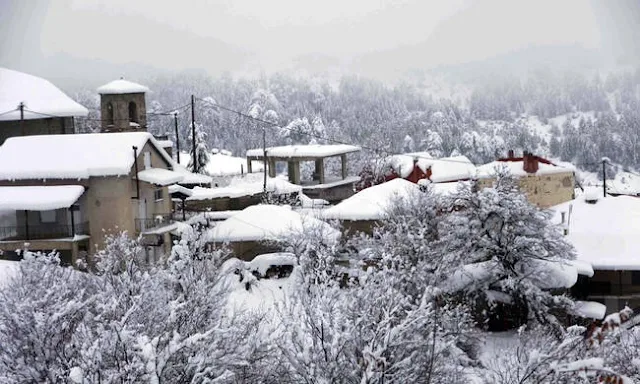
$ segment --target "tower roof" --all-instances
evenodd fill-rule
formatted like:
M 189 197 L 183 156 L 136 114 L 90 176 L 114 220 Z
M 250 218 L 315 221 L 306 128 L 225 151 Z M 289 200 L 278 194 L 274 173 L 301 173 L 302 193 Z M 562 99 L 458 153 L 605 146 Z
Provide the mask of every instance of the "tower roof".
M 123 78 L 115 80 L 97 88 L 97 92 L 100 94 L 119 94 L 138 93 L 142 93 L 149 92 L 149 88 L 140 84 L 125 80 Z

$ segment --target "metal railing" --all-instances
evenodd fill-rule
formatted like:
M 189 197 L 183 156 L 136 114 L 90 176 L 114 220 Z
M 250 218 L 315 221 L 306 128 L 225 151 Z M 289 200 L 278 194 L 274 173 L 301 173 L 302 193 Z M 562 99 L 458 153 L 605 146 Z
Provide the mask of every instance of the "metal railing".
M 142 232 L 167 225 L 173 223 L 174 221 L 172 214 L 158 214 L 148 218 L 139 218 L 135 219 L 135 226 L 137 233 Z
M 8 226 L 0 227 L 0 240 L 4 241 L 19 240 L 38 240 L 64 238 L 72 237 L 75 235 L 89 235 L 89 223 L 87 222 L 75 224 L 74 226 L 69 225 L 55 224 L 23 225 L 19 226 Z

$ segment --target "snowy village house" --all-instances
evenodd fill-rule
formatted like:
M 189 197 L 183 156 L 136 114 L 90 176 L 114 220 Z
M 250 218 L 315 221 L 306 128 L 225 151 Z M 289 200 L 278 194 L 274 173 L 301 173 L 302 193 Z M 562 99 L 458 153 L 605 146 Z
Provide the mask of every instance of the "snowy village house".
M 302 186 L 302 192 L 307 196 L 313 199 L 322 199 L 332 202 L 337 202 L 345 199 L 353 195 L 355 183 L 359 181 L 361 177 L 348 175 L 347 154 L 358 152 L 362 149 L 356 146 L 348 145 L 329 145 L 311 144 L 309 145 L 294 145 L 266 148 L 266 160 L 269 177 L 276 177 L 278 163 L 286 162 L 289 180 L 293 184 Z M 256 160 L 265 161 L 264 149 L 252 149 L 247 151 L 247 164 L 248 172 L 252 173 L 252 161 Z M 335 158 L 340 158 L 340 173 L 335 176 L 327 174 L 326 163 Z M 301 169 L 301 163 L 308 163 L 313 162 L 313 169 L 310 177 L 305 178 Z
M 167 186 L 181 180 L 184 174 L 173 170 L 174 162 L 148 132 L 114 133 L 27 136 L 10 138 L 0 148 L 0 206 L 3 222 L 0 234 L 0 249 L 6 252 L 25 248 L 44 251 L 58 250 L 64 262 L 71 263 L 88 252 L 92 254 L 103 246 L 108 233 L 125 231 L 133 236 L 142 235 L 150 258 L 158 258 L 170 250 L 171 202 L 168 196 Z
M 564 228 L 567 241 L 573 245 L 576 251 L 578 264 L 588 266 L 584 270 L 593 269 L 587 276 L 580 276 L 577 283 L 572 289 L 572 295 L 578 299 L 596 301 L 606 305 L 608 313 L 619 311 L 627 306 L 635 310 L 640 306 L 640 241 L 637 228 L 640 217 L 640 199 L 631 196 L 609 197 L 603 198 L 599 188 L 589 190 L 572 201 L 561 204 L 552 208 L 555 213 L 553 221 Z
M 70 134 L 75 133 L 74 124 L 74 117 L 86 117 L 88 113 L 87 109 L 70 98 L 50 82 L 44 79 L 24 73 L 0 67 L 0 146 L 8 137 L 49 134 Z
M 509 151 L 508 157 L 477 167 L 478 188 L 492 187 L 495 181 L 496 173 L 503 169 L 517 179 L 521 191 L 526 194 L 528 201 L 542 208 L 546 208 L 572 200 L 575 196 L 574 188 L 575 184 L 574 168 L 569 166 L 561 166 L 541 157 L 525 152 L 522 157 L 515 157 L 513 151 Z

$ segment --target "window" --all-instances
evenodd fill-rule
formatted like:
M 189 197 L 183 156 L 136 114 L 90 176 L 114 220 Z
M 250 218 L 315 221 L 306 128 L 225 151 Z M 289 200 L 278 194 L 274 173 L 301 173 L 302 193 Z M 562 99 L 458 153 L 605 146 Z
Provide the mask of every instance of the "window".
M 109 102 L 107 105 L 107 121 L 108 125 L 114 125 L 114 112 L 112 103 Z
M 56 211 L 54 210 L 50 210 L 46 211 L 40 211 L 40 222 L 43 223 L 55 223 L 56 221 Z
M 632 277 L 631 275 L 632 285 L 636 286 L 640 285 L 640 271 L 632 271 Z
M 156 189 L 154 192 L 154 197 L 156 201 L 162 200 L 164 195 L 163 190 L 164 189 Z
M 138 122 L 137 106 L 134 101 L 130 102 L 128 107 L 129 115 L 129 121 L 132 122 Z
M 147 169 L 151 168 L 151 153 L 147 151 L 148 152 L 144 152 L 144 163 L 145 169 Z

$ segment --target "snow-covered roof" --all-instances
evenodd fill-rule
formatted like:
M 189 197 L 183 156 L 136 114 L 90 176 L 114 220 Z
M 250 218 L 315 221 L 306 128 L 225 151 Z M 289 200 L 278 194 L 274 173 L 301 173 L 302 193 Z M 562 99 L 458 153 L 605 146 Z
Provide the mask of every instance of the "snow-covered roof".
M 177 184 L 173 184 L 168 186 L 168 190 L 169 194 L 178 193 L 180 193 L 187 196 L 191 196 L 193 192 L 192 189 L 187 188 Z
M 264 188 L 264 183 L 261 175 L 247 175 L 244 177 L 237 177 L 232 179 L 229 185 L 225 187 L 209 188 L 193 187 L 190 197 L 186 200 L 202 200 L 220 198 L 234 198 L 255 195 L 263 192 Z M 267 191 L 277 195 L 297 193 L 302 192 L 302 187 L 297 185 L 292 184 L 282 177 L 267 178 Z
M 76 202 L 84 192 L 84 187 L 76 185 L 64 185 L 62 186 L 12 186 L 0 187 L 0 210 L 22 210 L 41 211 L 68 208 Z
M 117 94 L 140 93 L 144 93 L 149 92 L 149 88 L 145 86 L 126 80 L 122 79 L 118 79 L 110 82 L 104 85 L 97 88 L 97 92 L 100 94 Z
M 248 173 L 246 158 L 231 156 L 228 151 L 221 151 L 209 155 L 209 160 L 205 167 L 207 174 L 215 177 L 232 176 L 244 174 Z M 187 153 L 181 152 L 180 159 L 181 164 L 185 166 L 189 164 L 191 157 L 191 153 Z M 252 161 L 252 172 L 262 172 L 264 168 L 262 162 L 258 161 Z
M 304 216 L 287 206 L 265 205 L 254 205 L 247 208 L 220 223 L 205 233 L 206 241 L 226 242 L 281 240 L 297 235 L 319 235 L 328 240 L 337 240 L 341 233 L 329 225 L 311 216 Z
M 408 153 L 390 156 L 385 159 L 386 164 L 392 168 L 399 176 L 405 178 L 410 175 L 414 168 L 414 164 L 424 171 L 428 169 L 433 159 L 429 153 L 425 152 L 416 152 L 412 153 Z
M 292 158 L 325 157 L 329 157 L 361 151 L 361 148 L 357 146 L 342 144 L 332 145 L 310 144 L 308 145 L 292 145 L 276 147 L 267 147 L 267 157 Z M 262 148 L 252 149 L 247 151 L 246 156 L 249 157 L 256 157 L 260 158 L 264 156 L 264 152 Z
M 159 145 L 150 133 L 144 132 L 124 132 L 117 133 L 74 134 L 56 135 L 45 135 L 14 137 L 7 139 L 0 148 L 0 180 L 51 179 L 86 179 L 90 177 L 127 175 L 130 171 L 134 163 L 134 153 L 132 147 L 136 146 L 140 152 L 147 142 L 151 143 L 170 165 L 174 162 Z
M 184 174 L 166 169 L 158 168 L 150 168 L 142 171 L 138 172 L 137 176 L 139 180 L 153 184 L 161 186 L 165 186 L 177 183 L 184 179 Z
M 527 173 L 524 169 L 524 161 L 495 161 L 478 167 L 477 168 L 477 178 L 490 178 L 495 177 L 498 170 L 505 169 L 512 175 L 516 177 L 523 177 L 529 175 L 533 175 L 537 176 L 564 173 L 570 173 L 575 171 L 575 168 L 571 167 L 563 166 L 552 164 L 548 164 L 541 162 L 538 163 L 538 171 L 534 173 Z
M 172 148 L 173 146 L 173 142 L 170 140 L 157 140 L 159 145 L 163 148 Z
M 336 205 L 322 211 L 322 217 L 326 219 L 353 220 L 379 220 L 384 218 L 395 201 L 408 198 L 413 193 L 417 193 L 419 189 L 418 185 L 401 178 L 397 178 L 381 184 L 367 188 L 359 192 Z
M 588 262 L 597 270 L 640 270 L 640 237 L 637 233 L 640 229 L 640 198 L 625 196 L 601 198 L 594 204 L 585 203 L 584 196 L 578 196 L 575 200 L 550 208 L 555 212 L 554 223 L 561 223 L 561 213 L 565 211 L 565 224 L 569 220 L 567 240 L 575 247 L 578 260 Z
M 441 158 L 433 158 L 426 152 L 416 152 L 390 156 L 386 161 L 398 175 L 404 178 L 408 177 L 414 168 L 414 164 L 426 173 L 429 168 L 431 172 L 430 180 L 435 183 L 454 181 L 473 178 L 476 169 L 473 163 L 465 156 L 456 156 Z
M 180 182 L 180 184 L 189 185 L 211 185 L 213 180 L 210 176 L 202 174 L 190 172 L 187 168 L 181 165 L 174 161 L 173 164 L 173 170 L 181 174 L 183 178 Z
M 12 121 L 21 119 L 19 104 L 24 102 L 24 119 L 41 119 L 53 116 L 63 117 L 74 116 L 88 116 L 88 109 L 74 101 L 49 81 L 39 77 L 0 67 L 0 121 Z M 4 113 L 8 111 L 14 112 Z
M 476 169 L 475 165 L 465 156 L 452 156 L 454 157 L 449 157 L 431 160 L 431 169 L 432 173 L 430 180 L 435 183 L 439 183 L 459 180 L 472 178 L 475 175 Z

